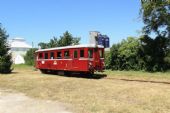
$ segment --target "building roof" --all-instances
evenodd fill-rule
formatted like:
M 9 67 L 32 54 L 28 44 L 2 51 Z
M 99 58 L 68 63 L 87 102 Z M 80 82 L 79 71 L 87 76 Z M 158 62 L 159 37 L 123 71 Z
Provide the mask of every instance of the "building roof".
M 84 47 L 92 48 L 96 47 L 101 48 L 105 48 L 103 46 L 99 45 L 96 46 L 95 44 L 88 44 L 84 45 L 78 45 L 70 46 L 58 47 L 54 48 L 42 49 L 37 50 L 36 52 L 46 51 L 55 50 L 67 49 L 74 48 L 86 48 Z
M 26 43 L 25 39 L 21 38 L 16 38 L 12 39 L 10 42 L 9 40 L 10 44 L 10 47 L 13 48 L 31 48 L 31 46 L 30 45 Z

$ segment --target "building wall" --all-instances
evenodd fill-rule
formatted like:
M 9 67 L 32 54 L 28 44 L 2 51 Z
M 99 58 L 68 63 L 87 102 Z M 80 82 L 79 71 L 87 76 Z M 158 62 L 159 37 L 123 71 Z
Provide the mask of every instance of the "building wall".
M 26 53 L 31 47 L 31 46 L 27 44 L 25 40 L 22 38 L 15 38 L 10 41 L 9 42 L 11 46 L 11 50 L 10 51 L 12 55 L 12 59 L 14 64 L 24 64 L 25 62 L 24 57 Z
M 13 47 L 11 51 L 12 55 L 12 59 L 14 64 L 24 64 L 25 62 L 24 57 L 26 53 L 29 49 L 30 48 L 25 49 L 27 48 L 17 48 L 13 49 Z

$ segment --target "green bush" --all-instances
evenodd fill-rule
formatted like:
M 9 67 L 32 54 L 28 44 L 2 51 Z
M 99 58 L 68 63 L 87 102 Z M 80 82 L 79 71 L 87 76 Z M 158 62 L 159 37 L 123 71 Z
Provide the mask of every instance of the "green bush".
M 115 44 L 111 47 L 110 56 L 110 60 L 109 58 L 110 64 L 109 62 L 110 66 L 107 66 L 114 70 L 139 70 L 138 63 L 139 56 L 138 55 L 140 45 L 139 40 L 139 39 L 131 37 L 128 37 L 127 40 L 123 40 L 121 43 Z
M 38 48 L 33 48 L 29 50 L 28 50 L 24 58 L 25 60 L 25 64 L 30 65 L 32 65 L 32 67 L 35 63 L 35 52 L 37 49 Z
M 165 71 L 170 68 L 170 49 L 168 46 L 168 42 L 167 38 L 160 36 L 158 36 L 154 39 L 153 39 L 146 35 L 143 36 L 139 38 L 128 37 L 126 40 L 122 40 L 122 42 L 117 44 L 113 44 L 113 45 L 111 48 L 110 53 L 106 53 L 105 56 L 105 61 L 106 69 L 119 70 L 143 70 L 152 72 L 157 71 Z

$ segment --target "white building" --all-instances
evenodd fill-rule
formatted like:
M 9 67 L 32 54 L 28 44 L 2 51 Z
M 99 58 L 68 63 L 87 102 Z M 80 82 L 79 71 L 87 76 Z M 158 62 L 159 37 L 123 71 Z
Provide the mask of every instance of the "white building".
M 31 47 L 30 45 L 26 43 L 25 39 L 21 38 L 15 38 L 9 41 L 9 42 L 11 49 L 12 57 L 12 61 L 13 59 L 14 64 L 24 64 L 25 63 L 24 56 L 26 53 Z

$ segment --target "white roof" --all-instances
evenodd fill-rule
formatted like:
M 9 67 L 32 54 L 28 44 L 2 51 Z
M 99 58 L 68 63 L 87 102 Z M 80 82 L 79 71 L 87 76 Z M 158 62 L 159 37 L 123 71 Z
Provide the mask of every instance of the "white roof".
M 35 51 L 38 52 L 44 51 L 57 50 L 65 49 L 76 48 L 85 48 L 83 47 L 94 48 L 96 47 L 101 48 L 105 48 L 103 46 L 99 45 L 96 46 L 95 44 L 88 44 L 84 45 L 78 45 L 70 46 L 58 47 L 54 48 L 42 49 Z
M 13 48 L 31 48 L 31 46 L 30 45 L 26 43 L 25 39 L 21 38 L 16 38 L 12 39 L 10 42 L 9 40 L 10 44 L 10 47 Z

